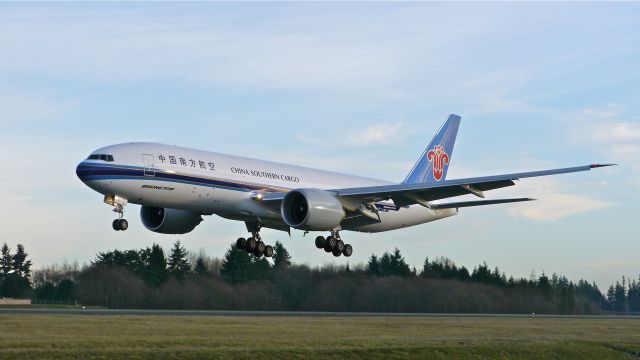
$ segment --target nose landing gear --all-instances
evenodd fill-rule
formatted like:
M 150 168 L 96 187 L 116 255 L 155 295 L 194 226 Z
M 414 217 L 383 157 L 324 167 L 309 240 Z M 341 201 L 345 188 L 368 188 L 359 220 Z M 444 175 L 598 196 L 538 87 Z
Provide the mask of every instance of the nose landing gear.
M 113 220 L 112 226 L 115 231 L 124 231 L 128 229 L 128 221 L 123 218 L 124 211 L 124 207 L 125 207 L 128 201 L 125 199 L 115 195 L 105 195 L 104 202 L 114 207 L 113 211 L 118 213 L 118 219 Z
M 112 224 L 113 229 L 117 231 L 124 231 L 128 229 L 128 221 L 125 219 L 115 219 Z

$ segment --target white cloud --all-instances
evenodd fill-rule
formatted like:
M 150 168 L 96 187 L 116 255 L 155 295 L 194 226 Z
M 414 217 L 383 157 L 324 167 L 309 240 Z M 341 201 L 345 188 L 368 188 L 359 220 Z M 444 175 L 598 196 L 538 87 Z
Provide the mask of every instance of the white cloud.
M 394 124 L 377 124 L 371 125 L 365 129 L 356 131 L 352 133 L 348 136 L 349 145 L 361 147 L 373 144 L 377 145 L 381 144 L 390 145 L 395 142 L 398 133 L 402 126 L 401 121 Z
M 572 136 L 574 142 L 590 146 L 596 146 L 605 151 L 611 162 L 619 163 L 625 169 L 624 171 L 631 174 L 630 185 L 637 186 L 640 182 L 640 122 L 635 118 L 622 106 L 615 104 L 607 104 L 601 107 L 588 108 L 577 111 L 577 117 L 581 124 Z
M 509 209 L 509 213 L 515 217 L 521 217 L 536 221 L 552 221 L 564 218 L 573 215 L 587 212 L 612 206 L 611 203 L 593 199 L 583 196 L 559 193 L 547 193 L 541 200 L 528 203 L 525 205 L 518 205 Z
M 572 193 L 571 189 L 576 188 L 575 183 L 568 187 L 561 177 L 538 177 L 515 181 L 517 185 L 501 190 L 501 197 L 528 197 L 538 199 L 535 201 L 525 202 L 507 206 L 509 215 L 518 218 L 522 218 L 542 222 L 553 221 L 578 214 L 589 212 L 612 206 L 615 204 L 584 195 Z M 580 189 L 586 189 L 601 188 L 603 184 L 590 182 L 588 178 L 581 183 Z M 540 162 L 532 159 L 532 163 Z

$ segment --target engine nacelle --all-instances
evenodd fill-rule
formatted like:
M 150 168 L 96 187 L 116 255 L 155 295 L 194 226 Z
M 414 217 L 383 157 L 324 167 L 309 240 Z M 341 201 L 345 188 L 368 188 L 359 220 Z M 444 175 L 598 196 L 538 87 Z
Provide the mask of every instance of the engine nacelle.
M 330 231 L 338 227 L 344 218 L 345 214 L 342 204 L 335 194 L 325 191 L 317 189 L 297 189 L 291 191 L 285 195 L 281 205 L 281 213 L 286 224 L 297 229 L 315 231 Z
M 159 233 L 168 234 L 184 234 L 193 230 L 202 220 L 201 215 L 197 213 L 188 211 L 168 208 L 163 208 L 147 206 L 142 206 L 141 209 L 140 214 L 143 225 L 149 230 Z

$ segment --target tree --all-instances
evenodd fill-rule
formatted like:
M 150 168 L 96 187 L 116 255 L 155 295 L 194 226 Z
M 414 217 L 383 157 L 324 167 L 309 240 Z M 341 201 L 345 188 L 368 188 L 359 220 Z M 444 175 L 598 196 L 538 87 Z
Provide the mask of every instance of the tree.
M 629 310 L 635 312 L 640 311 L 640 282 L 634 280 L 629 283 L 629 288 L 627 292 L 627 301 L 629 306 Z
M 393 255 L 391 258 L 391 274 L 400 276 L 407 277 L 411 274 L 411 270 L 409 266 L 405 261 L 401 254 L 399 249 L 395 248 Z
M 606 309 L 611 311 L 615 310 L 616 304 L 616 298 L 615 289 L 613 285 L 610 285 L 607 292 L 606 297 Z
M 274 268 L 279 269 L 288 268 L 291 264 L 291 257 L 287 250 L 281 242 L 276 241 L 274 248 L 273 263 L 274 261 Z
M 625 284 L 624 278 L 623 280 L 623 284 L 616 282 L 614 294 L 615 301 L 614 310 L 618 312 L 625 312 L 627 311 L 626 296 L 626 292 L 624 282 Z
M 10 253 L 10 249 L 6 243 L 4 243 L 1 249 L 0 266 L 0 275 L 3 279 L 7 276 L 8 276 L 12 268 L 12 257 Z
M 186 274 L 190 271 L 190 265 L 187 260 L 187 256 L 188 252 L 181 244 L 179 240 L 174 243 L 171 253 L 168 260 L 168 267 L 169 273 L 179 279 L 183 279 Z
M 198 275 L 206 275 L 210 272 L 209 271 L 202 256 L 198 256 L 200 257 L 197 257 L 196 262 L 194 269 L 194 273 Z
M 143 261 L 143 255 L 144 257 L 148 249 L 134 250 L 128 250 L 122 251 L 118 249 L 104 253 L 98 253 L 96 260 L 92 263 L 99 265 L 119 266 L 140 276 L 143 276 L 146 265 Z
M 251 280 L 251 273 L 250 273 L 252 261 L 250 255 L 245 251 L 238 248 L 234 243 L 226 253 L 222 264 L 222 268 L 220 269 L 220 273 L 224 280 L 235 283 L 245 282 Z
M 152 287 L 157 287 L 168 279 L 169 275 L 167 268 L 167 260 L 161 247 L 157 244 L 153 244 L 151 248 L 146 248 L 142 253 L 141 257 L 145 266 L 143 274 L 143 280 Z
M 380 274 L 380 264 L 376 255 L 374 254 L 373 253 L 369 259 L 367 267 L 367 273 L 371 275 L 379 276 Z
M 32 264 L 30 260 L 26 260 L 28 254 L 26 253 L 22 244 L 18 244 L 16 249 L 16 253 L 12 256 L 12 266 L 14 274 L 20 277 L 29 278 L 30 276 L 30 268 Z
M 491 283 L 492 276 L 488 266 L 485 261 L 482 265 L 477 265 L 479 266 L 475 267 L 472 273 L 470 279 L 474 282 L 489 284 Z
M 250 280 L 261 280 L 268 279 L 270 275 L 271 270 L 271 266 L 268 260 L 264 257 L 256 258 L 258 257 L 252 257 L 252 260 L 250 268 L 249 277 Z

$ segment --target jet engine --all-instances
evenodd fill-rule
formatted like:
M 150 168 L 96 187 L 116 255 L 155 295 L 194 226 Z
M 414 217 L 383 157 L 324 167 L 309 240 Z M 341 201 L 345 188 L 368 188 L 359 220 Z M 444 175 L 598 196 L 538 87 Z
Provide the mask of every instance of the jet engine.
M 168 208 L 163 208 L 147 206 L 142 206 L 141 209 L 140 214 L 143 225 L 149 230 L 159 233 L 168 234 L 184 234 L 193 230 L 202 220 L 201 215 L 197 213 L 188 211 Z
M 328 231 L 333 230 L 340 225 L 345 216 L 345 212 L 343 208 L 342 204 L 335 194 L 330 192 L 317 189 L 297 189 L 291 191 L 285 195 L 281 205 L 281 213 L 286 224 L 297 229 L 313 231 Z

